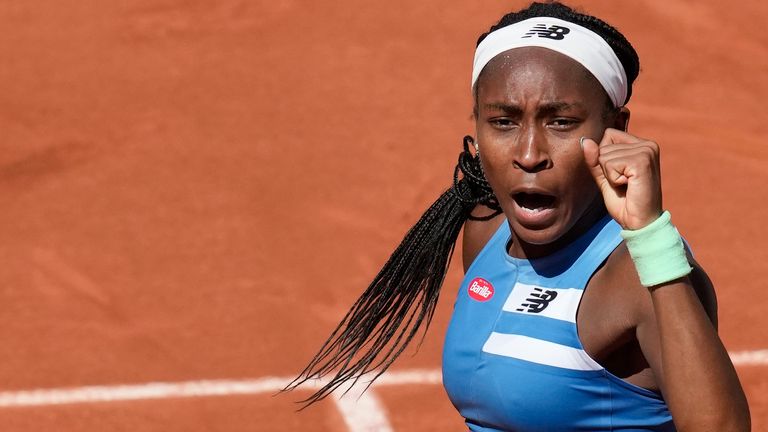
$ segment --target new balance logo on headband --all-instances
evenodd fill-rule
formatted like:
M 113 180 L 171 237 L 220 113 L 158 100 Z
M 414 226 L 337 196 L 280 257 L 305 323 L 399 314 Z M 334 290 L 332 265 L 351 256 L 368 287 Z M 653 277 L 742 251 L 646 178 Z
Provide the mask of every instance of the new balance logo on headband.
M 521 38 L 529 38 L 535 35 L 541 38 L 546 38 L 556 40 L 563 40 L 566 34 L 570 33 L 570 29 L 561 26 L 553 25 L 548 26 L 545 24 L 537 24 Z
M 595 77 L 606 91 L 614 107 L 622 107 L 626 101 L 630 86 L 624 67 L 607 41 L 593 31 L 577 24 L 560 19 L 548 17 L 536 17 L 503 27 L 489 33 L 480 43 L 475 52 L 472 71 L 471 90 L 475 91 L 476 84 L 482 70 L 496 56 L 511 49 L 525 47 L 539 47 L 548 48 L 569 57 L 583 66 Z
M 556 290 L 544 290 L 541 288 L 535 287 L 533 290 L 525 300 L 525 303 L 520 304 L 520 306 L 517 310 L 518 312 L 539 313 L 541 312 L 549 306 L 550 302 L 556 298 L 558 294 Z

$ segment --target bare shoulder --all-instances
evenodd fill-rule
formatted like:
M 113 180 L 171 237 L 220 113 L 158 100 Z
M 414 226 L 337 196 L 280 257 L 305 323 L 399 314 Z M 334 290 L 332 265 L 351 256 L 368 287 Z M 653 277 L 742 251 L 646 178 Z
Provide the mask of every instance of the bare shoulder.
M 467 220 L 464 225 L 463 232 L 462 248 L 463 252 L 462 255 L 464 272 L 466 272 L 472 263 L 484 246 L 493 235 L 501 224 L 506 219 L 502 213 L 487 221 L 473 220 Z M 473 214 L 478 216 L 488 209 L 483 206 L 478 206 L 473 210 Z
M 624 311 L 637 319 L 640 314 L 651 312 L 650 296 L 647 288 L 641 285 L 632 260 L 626 246 L 623 242 L 609 257 L 601 273 L 601 284 L 613 287 L 622 287 L 623 304 L 627 305 L 629 310 Z M 717 300 L 713 284 L 703 268 L 687 250 L 689 261 L 693 269 L 688 278 L 693 289 L 712 323 L 717 327 Z
M 661 383 L 657 374 L 661 369 L 659 335 L 650 290 L 641 284 L 634 265 L 626 246 L 623 242 L 609 256 L 590 281 L 579 308 L 578 323 L 580 337 L 585 350 L 609 371 L 631 383 L 652 390 L 659 390 Z M 689 278 L 689 282 L 712 323 L 717 326 L 717 305 L 713 287 L 703 268 L 688 255 L 694 269 Z

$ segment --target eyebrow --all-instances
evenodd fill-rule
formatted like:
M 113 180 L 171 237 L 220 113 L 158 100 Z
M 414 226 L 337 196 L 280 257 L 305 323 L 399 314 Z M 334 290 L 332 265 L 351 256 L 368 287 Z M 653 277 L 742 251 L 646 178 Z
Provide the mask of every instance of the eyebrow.
M 537 112 L 540 114 L 550 114 L 573 109 L 582 109 L 583 105 L 578 102 L 568 103 L 570 102 L 561 102 L 547 102 L 542 104 L 537 107 Z M 524 110 L 521 106 L 515 104 L 501 103 L 489 103 L 482 106 L 487 110 L 501 111 L 510 115 L 517 115 L 522 114 Z

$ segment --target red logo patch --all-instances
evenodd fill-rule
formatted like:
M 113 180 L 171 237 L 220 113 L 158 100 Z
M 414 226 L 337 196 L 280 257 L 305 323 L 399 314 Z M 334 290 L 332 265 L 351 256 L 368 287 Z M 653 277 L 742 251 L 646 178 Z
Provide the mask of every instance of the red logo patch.
M 494 289 L 491 283 L 486 280 L 482 278 L 475 278 L 469 285 L 468 289 L 468 293 L 471 298 L 477 301 L 484 302 L 489 300 L 493 297 Z

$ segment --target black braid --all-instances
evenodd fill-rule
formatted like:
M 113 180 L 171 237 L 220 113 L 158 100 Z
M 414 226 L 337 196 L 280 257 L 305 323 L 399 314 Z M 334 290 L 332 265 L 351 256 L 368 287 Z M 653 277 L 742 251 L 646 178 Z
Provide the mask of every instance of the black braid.
M 460 153 L 457 165 L 454 170 L 453 189 L 457 198 L 463 203 L 473 208 L 480 204 L 492 209 L 492 213 L 485 216 L 475 216 L 469 213 L 467 219 L 483 221 L 489 220 L 502 213 L 501 208 L 493 192 L 482 171 L 479 152 L 472 156 L 469 148 L 475 143 L 471 136 L 465 136 L 463 140 L 463 151 Z M 459 180 L 459 172 L 463 173 L 463 179 Z
M 303 401 L 305 407 L 328 396 L 333 391 L 348 382 L 355 383 L 366 373 L 375 372 L 369 384 L 386 371 L 415 336 L 422 324 L 426 334 L 437 303 L 440 289 L 448 269 L 458 235 L 467 219 L 488 220 L 502 213 L 498 202 L 482 171 L 479 154 L 470 152 L 474 143 L 472 137 L 466 135 L 453 177 L 453 185 L 436 200 L 409 231 L 372 282 L 351 308 L 304 370 L 283 391 L 294 389 L 306 381 L 333 374 L 332 378 L 311 396 Z M 624 66 L 630 83 L 627 99 L 631 93 L 631 84 L 639 74 L 639 63 L 636 52 L 625 38 L 616 29 L 594 17 L 578 13 L 559 3 L 534 3 L 527 9 L 506 15 L 490 31 L 536 16 L 553 17 L 580 24 L 602 36 L 613 49 Z M 473 209 L 481 205 L 492 211 L 486 216 L 472 216 Z M 486 36 L 486 32 L 478 39 L 478 45 Z
M 333 378 L 314 394 L 302 402 L 310 404 L 322 399 L 349 380 L 357 381 L 364 374 L 377 370 L 371 382 L 385 371 L 408 345 L 424 322 L 426 331 L 431 320 L 459 232 L 467 219 L 488 220 L 503 212 L 483 174 L 478 154 L 472 154 L 470 149 L 473 145 L 473 137 L 465 136 L 462 149 L 454 172 L 453 187 L 444 192 L 429 208 L 409 231 L 370 285 L 338 325 L 309 364 L 286 389 L 293 389 L 309 379 L 319 378 L 338 369 Z M 471 216 L 472 210 L 479 205 L 484 205 L 493 211 L 487 216 Z

